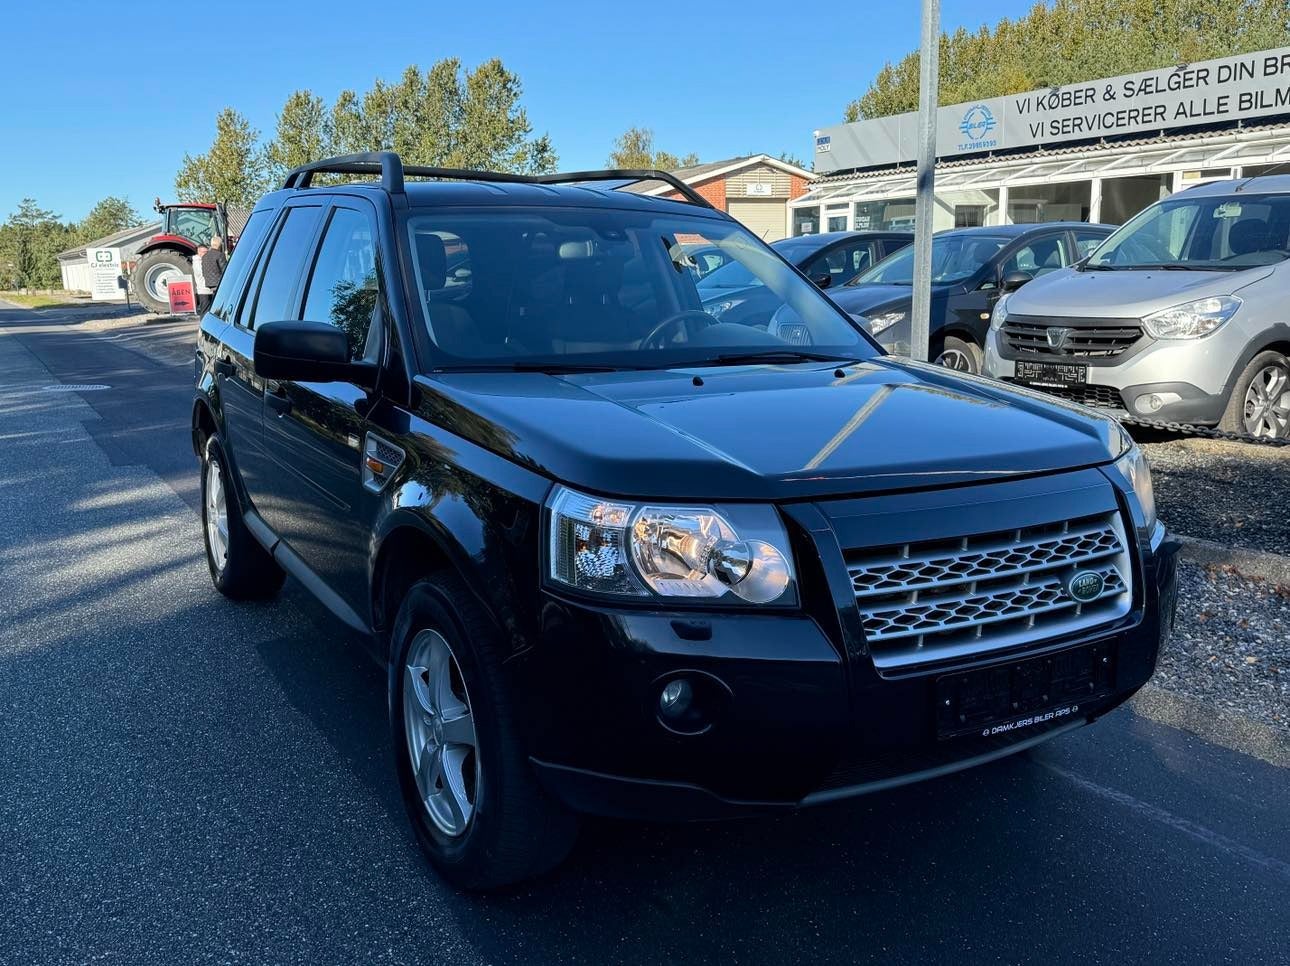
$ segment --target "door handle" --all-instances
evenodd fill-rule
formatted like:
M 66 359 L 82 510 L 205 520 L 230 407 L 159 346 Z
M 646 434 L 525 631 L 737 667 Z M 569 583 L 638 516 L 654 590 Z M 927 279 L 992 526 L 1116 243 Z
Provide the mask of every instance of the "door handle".
M 266 392 L 265 397 L 265 402 L 267 406 L 281 417 L 287 415 L 292 409 L 292 400 L 281 390 Z
M 214 363 L 214 371 L 216 376 L 223 376 L 226 378 L 232 378 L 235 374 L 235 367 L 231 361 L 223 359 L 217 359 Z

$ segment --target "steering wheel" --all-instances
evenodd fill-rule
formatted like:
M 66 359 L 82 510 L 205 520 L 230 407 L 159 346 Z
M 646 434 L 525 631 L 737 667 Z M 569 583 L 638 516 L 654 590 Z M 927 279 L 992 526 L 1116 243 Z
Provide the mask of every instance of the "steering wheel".
M 688 322 L 701 322 L 705 328 L 716 324 L 717 320 L 707 313 L 699 310 L 687 309 L 669 316 L 658 323 L 639 343 L 641 349 L 664 349 L 669 340 L 663 336 L 674 328 L 688 331 Z

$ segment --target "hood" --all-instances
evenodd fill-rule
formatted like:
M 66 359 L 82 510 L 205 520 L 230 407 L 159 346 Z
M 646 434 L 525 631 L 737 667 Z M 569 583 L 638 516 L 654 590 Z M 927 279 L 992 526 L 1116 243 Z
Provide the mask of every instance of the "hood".
M 849 313 L 865 315 L 878 309 L 886 309 L 897 306 L 902 303 L 912 303 L 912 286 L 884 284 L 864 284 L 852 286 L 843 286 L 827 293 L 834 302 Z
M 963 377 L 940 367 L 884 357 L 846 367 L 840 378 L 832 365 L 809 364 L 559 375 L 536 373 L 455 373 L 419 379 L 421 417 L 553 479 L 595 492 L 639 498 L 790 500 L 832 495 L 934 487 L 1056 471 L 1107 462 L 1119 430 L 1111 420 L 1035 394 L 1022 394 L 979 378 Z
M 1042 276 L 1028 283 L 1008 296 L 1008 312 L 1017 314 L 1079 318 L 1084 317 L 1137 318 L 1186 302 L 1213 296 L 1228 295 L 1271 274 L 1272 266 L 1259 266 L 1239 272 L 1138 270 L 1080 271 L 1068 268 Z

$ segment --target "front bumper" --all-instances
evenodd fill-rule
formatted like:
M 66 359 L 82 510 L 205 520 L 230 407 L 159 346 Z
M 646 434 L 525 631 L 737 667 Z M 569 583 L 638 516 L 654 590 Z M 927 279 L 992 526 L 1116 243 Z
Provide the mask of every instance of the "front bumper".
M 695 820 L 795 808 L 896 786 L 962 769 L 1018 751 L 1092 721 L 1125 701 L 1152 676 L 1161 642 L 1171 627 L 1175 596 L 1177 545 L 1160 528 L 1135 534 L 1135 599 L 1132 612 L 1115 626 L 947 664 L 891 671 L 878 668 L 851 626 L 855 597 L 844 572 L 839 580 L 824 533 L 811 533 L 814 548 L 797 548 L 806 596 L 800 613 L 678 613 L 600 608 L 550 595 L 545 604 L 539 642 L 514 671 L 524 675 L 532 704 L 524 715 L 533 765 L 547 789 L 570 807 L 585 812 L 641 819 Z M 1008 666 L 1032 658 L 1051 658 L 1097 646 L 1114 659 L 1110 688 L 1093 700 L 1001 733 L 937 738 L 937 681 L 946 673 Z M 695 734 L 675 734 L 659 719 L 658 694 L 664 683 L 678 675 L 712 678 L 710 726 Z
M 1034 360 L 1086 364 L 1087 385 L 1093 391 L 1061 390 L 1055 393 L 1100 408 L 1124 411 L 1138 418 L 1212 425 L 1220 420 L 1227 402 L 1228 380 L 1242 347 L 1241 334 L 1235 329 L 1222 328 L 1212 336 L 1197 341 L 1146 342 L 1116 360 L 1055 357 Z M 984 374 L 1005 381 L 1015 380 L 1017 355 L 1003 345 L 999 330 L 992 328 L 986 336 Z

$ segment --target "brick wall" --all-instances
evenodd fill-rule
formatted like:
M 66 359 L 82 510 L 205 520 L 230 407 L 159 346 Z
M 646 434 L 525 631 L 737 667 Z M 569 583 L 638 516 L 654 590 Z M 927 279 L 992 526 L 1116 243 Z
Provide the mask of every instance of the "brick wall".
M 691 185 L 691 188 L 704 198 L 715 208 L 722 211 L 726 211 L 726 186 L 724 178 L 717 178 L 701 184 Z M 673 200 L 683 200 L 683 196 L 679 192 L 671 191 L 664 196 Z

